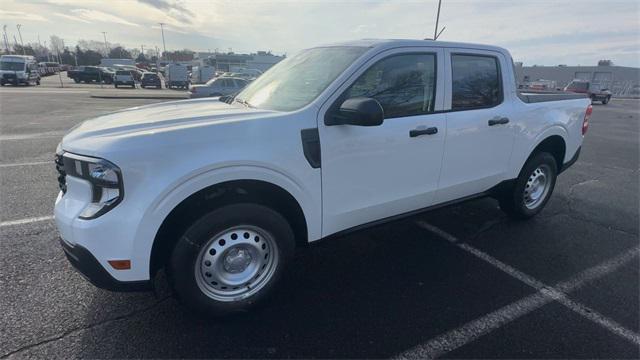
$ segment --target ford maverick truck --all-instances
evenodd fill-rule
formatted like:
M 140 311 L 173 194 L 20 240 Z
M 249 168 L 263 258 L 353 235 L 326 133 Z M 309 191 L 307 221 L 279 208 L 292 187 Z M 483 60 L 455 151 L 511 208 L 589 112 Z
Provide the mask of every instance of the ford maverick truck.
M 163 269 L 177 297 L 190 308 L 207 314 L 218 315 L 243 311 L 260 302 L 273 291 L 296 249 L 317 240 L 441 206 L 483 196 L 495 197 L 506 214 L 524 220 L 539 213 L 552 195 L 557 176 L 577 160 L 591 115 L 590 99 L 582 94 L 530 94 L 518 92 L 510 52 L 494 46 L 423 40 L 364 40 L 310 48 L 277 64 L 234 96 L 168 102 L 127 109 L 82 122 L 65 135 L 57 150 L 56 161 L 60 191 L 54 209 L 62 246 L 70 262 L 90 281 L 100 288 L 125 291 L 150 289 L 156 274 Z

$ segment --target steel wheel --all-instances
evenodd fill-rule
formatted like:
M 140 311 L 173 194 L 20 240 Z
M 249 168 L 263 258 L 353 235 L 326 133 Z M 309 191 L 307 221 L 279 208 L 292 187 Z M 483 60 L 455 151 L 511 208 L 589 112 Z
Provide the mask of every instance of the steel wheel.
M 227 229 L 212 237 L 200 251 L 194 268 L 197 285 L 205 295 L 215 300 L 226 302 L 232 302 L 245 299 L 258 292 L 271 280 L 278 265 L 279 259 L 277 246 L 272 236 L 265 230 L 255 226 L 243 225 Z
M 551 186 L 551 182 L 550 178 L 551 170 L 549 166 L 545 164 L 542 164 L 534 170 L 527 180 L 525 187 L 523 196 L 524 198 L 524 204 L 527 209 L 535 209 L 543 202 L 549 192 Z

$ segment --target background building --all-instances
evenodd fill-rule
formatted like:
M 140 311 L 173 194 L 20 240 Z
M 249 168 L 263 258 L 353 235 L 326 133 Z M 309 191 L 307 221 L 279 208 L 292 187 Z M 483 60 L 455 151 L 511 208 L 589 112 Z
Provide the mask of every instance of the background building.
M 614 95 L 621 96 L 636 96 L 640 95 L 640 68 L 618 66 L 612 65 L 610 61 L 606 60 L 601 60 L 598 66 L 568 66 L 564 65 L 552 66 L 523 66 L 522 63 L 515 63 L 517 79 L 518 84 L 524 85 L 541 80 L 548 80 L 555 81 L 558 88 L 564 88 L 571 80 L 578 79 L 587 80 L 609 89 Z
M 232 72 L 238 69 L 244 68 L 249 69 L 257 69 L 263 72 L 265 71 L 275 64 L 284 59 L 284 56 L 278 56 L 266 51 L 258 51 L 257 53 L 249 54 L 223 53 L 216 53 L 212 54 L 208 53 L 197 53 L 201 60 L 209 65 L 214 66 L 219 71 Z

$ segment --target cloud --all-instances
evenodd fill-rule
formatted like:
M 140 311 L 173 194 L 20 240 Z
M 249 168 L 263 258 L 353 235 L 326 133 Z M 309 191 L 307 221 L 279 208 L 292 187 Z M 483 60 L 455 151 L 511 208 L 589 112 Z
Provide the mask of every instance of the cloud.
M 92 22 L 79 17 L 61 13 L 55 12 L 54 15 L 65 18 L 71 20 L 85 23 L 89 24 Z
M 137 27 L 141 26 L 140 25 L 128 21 L 122 17 L 117 16 L 104 12 L 98 10 L 82 9 L 72 9 L 71 12 L 77 19 L 92 22 L 98 21 L 101 22 L 108 22 Z
M 152 7 L 158 10 L 168 12 L 168 16 L 170 16 L 181 22 L 190 24 L 192 23 L 192 19 L 195 15 L 194 13 L 183 5 L 177 2 L 171 2 L 167 0 L 136 0 L 141 3 Z
M 35 21 L 49 21 L 41 16 L 37 14 L 29 13 L 21 11 L 9 11 L 0 9 L 0 19 L 7 20 L 12 20 Z

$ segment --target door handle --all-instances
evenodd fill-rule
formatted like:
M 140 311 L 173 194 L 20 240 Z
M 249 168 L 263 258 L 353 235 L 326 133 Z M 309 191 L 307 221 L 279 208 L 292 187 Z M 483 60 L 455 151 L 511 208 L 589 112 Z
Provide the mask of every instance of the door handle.
M 433 135 L 438 133 L 438 131 L 437 127 L 430 127 L 428 128 L 422 128 L 414 129 L 409 132 L 410 137 L 415 137 L 423 135 Z
M 509 123 L 509 119 L 506 117 L 498 117 L 488 120 L 488 124 L 489 126 L 500 125 Z

